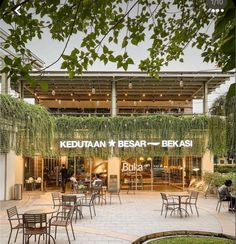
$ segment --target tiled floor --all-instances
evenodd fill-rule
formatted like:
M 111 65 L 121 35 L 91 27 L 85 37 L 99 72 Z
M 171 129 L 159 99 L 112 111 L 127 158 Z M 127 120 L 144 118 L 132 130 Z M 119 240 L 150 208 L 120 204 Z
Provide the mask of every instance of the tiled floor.
M 121 194 L 122 202 L 120 206 L 118 199 L 114 198 L 112 204 L 108 204 L 101 206 L 97 204 L 96 209 L 97 215 L 91 221 L 88 208 L 83 209 L 84 218 L 76 222 L 74 228 L 77 239 L 71 243 L 82 243 L 87 244 L 98 243 L 103 244 L 112 243 L 130 243 L 139 237 L 148 234 L 156 232 L 172 230 L 194 230 L 211 231 L 219 233 L 223 232 L 229 234 L 234 235 L 235 218 L 234 214 L 228 212 L 225 205 L 219 214 L 215 212 L 216 199 L 212 197 L 206 199 L 200 196 L 198 205 L 199 207 L 200 218 L 195 213 L 186 218 L 181 218 L 178 216 L 169 216 L 166 218 L 160 215 L 161 203 L 160 193 L 156 192 L 139 192 L 135 194 L 127 194 L 125 192 Z M 1 203 L 0 221 L 1 244 L 7 243 L 7 239 L 9 234 L 9 225 L 6 214 L 6 209 L 17 204 L 20 214 L 29 209 L 48 207 L 51 205 L 51 197 L 50 192 L 42 194 L 39 192 L 31 192 L 24 195 L 23 201 L 9 201 Z M 56 243 L 61 244 L 67 243 L 67 238 L 64 228 L 58 232 Z M 22 243 L 20 232 L 17 243 Z

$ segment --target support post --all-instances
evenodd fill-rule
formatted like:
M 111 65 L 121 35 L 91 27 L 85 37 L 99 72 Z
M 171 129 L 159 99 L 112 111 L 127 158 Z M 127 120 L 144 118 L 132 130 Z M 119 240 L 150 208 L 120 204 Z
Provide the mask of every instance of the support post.
M 203 82 L 203 111 L 204 115 L 207 115 L 208 113 L 208 87 L 207 82 Z
M 23 101 L 24 97 L 24 83 L 21 79 L 19 82 L 19 95 L 20 99 L 22 99 Z
M 112 89 L 111 93 L 112 91 L 111 98 L 111 116 L 114 117 L 117 115 L 117 102 L 116 87 L 116 82 L 114 77 L 113 76 L 112 85 Z

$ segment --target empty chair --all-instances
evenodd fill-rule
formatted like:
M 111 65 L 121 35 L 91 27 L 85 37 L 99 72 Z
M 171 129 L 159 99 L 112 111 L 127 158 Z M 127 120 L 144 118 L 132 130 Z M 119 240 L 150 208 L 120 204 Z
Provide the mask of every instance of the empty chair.
M 189 197 L 187 197 L 185 201 L 184 201 L 180 203 L 185 204 L 186 211 L 187 211 L 187 207 L 189 206 L 192 214 L 193 214 L 192 205 L 195 206 L 196 211 L 198 216 L 199 216 L 198 208 L 197 207 L 197 203 L 199 192 L 193 191 L 191 192 Z
M 48 233 L 48 229 L 47 222 L 46 214 L 24 214 L 23 217 L 23 237 L 24 243 L 28 244 L 29 243 L 29 239 L 33 236 L 37 236 L 38 234 L 39 238 L 38 243 L 40 243 L 40 239 L 41 235 L 46 235 L 46 244 L 47 242 L 47 237 L 48 235 L 50 239 L 50 233 Z M 54 239 L 52 237 L 53 242 L 55 243 Z
M 91 208 L 93 208 L 94 214 L 96 217 L 95 204 L 96 193 L 92 193 L 91 197 L 88 202 L 87 199 L 84 203 L 83 199 L 81 205 L 83 207 L 88 207 L 90 212 L 90 216 L 92 220 L 92 212 Z
M 60 212 L 57 213 L 57 216 L 52 217 L 49 221 L 49 235 L 51 232 L 51 227 L 55 227 L 55 238 L 56 240 L 57 231 L 57 227 L 64 227 L 66 230 L 67 235 L 69 244 L 71 243 L 70 240 L 69 234 L 67 229 L 70 224 L 71 228 L 74 240 L 75 240 L 75 237 L 72 223 L 72 219 L 74 211 L 74 207 L 72 207 L 66 214 L 66 216 L 64 211 Z
M 79 213 L 80 218 L 82 218 L 83 217 L 82 212 L 81 208 L 80 210 L 81 204 L 80 202 L 77 202 L 77 198 L 76 195 L 62 195 L 62 211 L 66 211 L 71 209 L 73 208 L 76 212 L 76 216 L 75 221 L 77 221 L 77 214 Z
M 18 233 L 20 229 L 23 229 L 22 217 L 20 217 L 20 215 L 18 213 L 16 206 L 13 207 L 8 209 L 7 210 L 8 218 L 10 225 L 10 233 L 8 241 L 8 244 L 10 243 L 12 232 L 13 230 L 17 230 L 15 238 L 14 242 L 15 240 L 15 243 L 18 235 Z
M 168 210 L 172 210 L 177 207 L 179 206 L 179 202 L 174 201 L 177 200 L 173 197 L 166 197 L 168 196 L 164 193 L 160 193 L 162 198 L 162 203 L 161 216 L 163 212 L 163 210 L 164 206 L 166 210 L 165 217 L 166 218 Z
M 53 208 L 58 207 L 58 211 L 61 206 L 61 196 L 59 192 L 52 192 L 51 195 L 52 196 Z
M 121 201 L 120 194 L 120 190 L 117 185 L 118 184 L 114 185 L 116 184 L 111 185 L 110 183 L 108 190 L 108 191 L 110 195 L 110 205 L 111 203 L 112 196 L 117 196 L 119 199 L 120 204 L 122 204 Z

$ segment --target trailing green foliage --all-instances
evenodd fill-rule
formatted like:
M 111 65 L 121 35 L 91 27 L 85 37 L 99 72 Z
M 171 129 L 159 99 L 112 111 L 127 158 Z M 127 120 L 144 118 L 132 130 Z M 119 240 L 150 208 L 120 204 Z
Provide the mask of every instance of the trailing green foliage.
M 10 96 L 1 94 L 0 97 L 0 113 L 1 117 L 0 130 L 0 153 L 7 153 L 10 149 L 15 150 L 17 154 L 32 155 L 39 153 L 43 155 L 48 154 L 50 150 L 53 137 L 54 127 L 54 118 L 48 113 L 46 109 L 38 105 L 32 105 L 25 102 L 20 99 L 17 99 Z
M 220 155 L 224 155 L 226 151 L 225 140 L 225 120 L 216 116 L 212 117 L 200 116 L 182 116 L 178 117 L 169 115 L 163 115 L 132 117 L 111 117 L 113 118 L 97 117 L 86 118 L 80 117 L 72 117 L 64 116 L 56 119 L 57 137 L 55 145 L 59 146 L 59 140 L 90 140 L 94 141 L 99 140 L 145 140 L 153 142 L 164 140 L 193 140 L 193 147 L 189 148 L 165 148 L 153 146 L 149 146 L 145 148 L 121 148 L 113 147 L 112 153 L 110 148 L 98 148 L 67 149 L 61 150 L 61 154 L 95 156 L 107 157 L 112 154 L 114 156 L 154 156 L 158 155 L 181 156 L 200 156 L 205 152 L 207 148 L 213 151 L 213 153 Z
M 214 154 L 223 155 L 226 153 L 225 135 L 225 120 L 217 116 L 180 116 L 178 117 L 164 114 L 151 116 L 129 117 L 74 117 L 64 116 L 55 118 L 47 112 L 45 108 L 37 105 L 31 105 L 8 95 L 0 95 L 1 113 L 1 118 L 0 131 L 2 138 L 0 148 L 0 152 L 4 153 L 12 149 L 19 153 L 26 155 L 32 155 L 39 153 L 46 156 L 53 155 L 72 155 L 95 156 L 105 157 L 112 156 L 155 156 L 159 155 L 180 156 L 201 156 L 209 148 Z M 89 140 L 93 141 L 100 140 L 109 141 L 110 139 L 117 140 L 145 140 L 153 142 L 164 140 L 193 140 L 193 147 L 186 148 L 182 147 L 178 148 L 163 148 L 159 146 L 149 146 L 141 148 L 112 148 L 107 147 L 103 148 L 90 148 L 60 149 L 59 144 L 60 140 Z
M 234 164 L 222 164 L 224 165 L 217 164 L 219 165 L 214 165 L 214 172 L 223 173 L 228 173 L 232 172 L 236 173 L 236 165 Z
M 213 187 L 221 187 L 219 186 L 223 185 L 226 180 L 232 180 L 232 188 L 235 189 L 236 189 L 236 174 L 231 172 L 232 173 L 222 174 L 217 172 L 211 173 L 212 172 L 207 172 L 203 175 L 203 179 L 205 182 Z

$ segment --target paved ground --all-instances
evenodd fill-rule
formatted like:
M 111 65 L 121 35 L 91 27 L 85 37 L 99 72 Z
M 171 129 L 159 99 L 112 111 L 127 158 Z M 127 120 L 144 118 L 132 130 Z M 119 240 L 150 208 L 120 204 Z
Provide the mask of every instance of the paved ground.
M 125 244 L 130 243 L 139 237 L 148 234 L 156 232 L 172 230 L 193 230 L 212 231 L 214 232 L 235 235 L 235 215 L 227 211 L 227 205 L 223 206 L 219 214 L 215 210 L 217 200 L 213 196 L 206 199 L 200 196 L 198 203 L 200 218 L 195 213 L 186 218 L 181 218 L 177 216 L 169 216 L 166 218 L 160 215 L 161 203 L 160 193 L 156 192 L 139 192 L 135 194 L 126 194 L 125 192 L 121 194 L 122 201 L 122 205 L 119 204 L 118 199 L 114 198 L 112 204 L 107 204 L 102 206 L 96 205 L 97 216 L 91 220 L 88 209 L 83 209 L 84 219 L 78 220 L 74 227 L 77 239 L 71 243 L 89 244 L 96 243 L 105 244 L 112 243 L 118 243 Z M 39 192 L 24 193 L 23 201 L 9 201 L 1 202 L 0 219 L 0 236 L 1 244 L 7 243 L 9 232 L 9 225 L 6 214 L 6 209 L 17 204 L 20 214 L 27 210 L 51 206 L 51 197 L 50 192 L 42 194 Z M 67 238 L 64 228 L 59 231 L 56 243 L 61 244 L 67 243 Z M 16 243 L 21 243 L 21 232 Z M 11 243 L 14 243 L 12 239 Z

